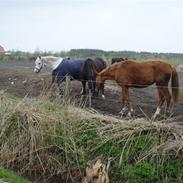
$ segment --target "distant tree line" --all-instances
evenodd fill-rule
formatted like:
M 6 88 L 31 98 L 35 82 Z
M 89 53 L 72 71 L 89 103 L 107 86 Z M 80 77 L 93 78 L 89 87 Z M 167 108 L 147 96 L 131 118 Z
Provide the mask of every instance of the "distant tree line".
M 69 51 L 52 52 L 50 51 L 35 51 L 34 53 L 18 51 L 9 51 L 9 54 L 4 56 L 1 56 L 0 60 L 26 60 L 32 57 L 34 57 L 40 55 L 51 55 L 65 57 L 78 58 L 97 57 L 101 57 L 107 61 L 110 62 L 113 57 L 123 57 L 135 60 L 141 61 L 146 60 L 157 59 L 161 59 L 173 62 L 173 61 L 178 62 L 179 62 L 183 61 L 183 54 L 181 53 L 167 53 L 149 52 L 145 52 L 125 51 L 106 51 L 98 49 L 72 49 Z

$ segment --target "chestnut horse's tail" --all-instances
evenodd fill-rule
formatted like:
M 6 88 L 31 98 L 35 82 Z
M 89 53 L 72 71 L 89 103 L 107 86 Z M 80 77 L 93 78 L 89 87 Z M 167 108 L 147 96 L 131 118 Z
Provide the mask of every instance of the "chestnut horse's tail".
M 179 96 L 179 81 L 178 74 L 175 68 L 173 66 L 172 68 L 172 84 L 171 82 L 172 92 L 173 100 L 176 104 L 178 102 Z

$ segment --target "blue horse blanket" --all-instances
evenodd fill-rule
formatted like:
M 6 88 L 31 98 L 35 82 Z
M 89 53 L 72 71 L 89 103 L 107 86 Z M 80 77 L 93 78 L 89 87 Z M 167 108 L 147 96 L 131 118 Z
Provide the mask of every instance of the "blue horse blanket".
M 58 83 L 62 83 L 60 82 L 64 81 L 65 77 L 66 76 L 68 75 L 72 77 L 72 79 L 79 80 L 83 79 L 81 77 L 82 64 L 83 65 L 85 61 L 84 59 L 76 59 L 78 60 L 72 59 L 64 59 L 58 66 L 57 68 L 52 71 L 52 81 Z

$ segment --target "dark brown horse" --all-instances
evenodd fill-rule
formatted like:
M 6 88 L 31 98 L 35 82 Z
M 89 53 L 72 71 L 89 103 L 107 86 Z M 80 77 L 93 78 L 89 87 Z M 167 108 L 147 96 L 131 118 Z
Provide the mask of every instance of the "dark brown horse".
M 85 61 L 81 69 L 81 80 L 83 87 L 83 89 L 82 94 L 86 94 L 86 82 L 88 82 L 88 87 L 94 97 L 97 93 L 95 90 L 96 88 L 96 74 L 106 68 L 106 63 L 102 58 L 98 57 L 94 59 L 89 58 Z M 101 87 L 102 97 L 104 97 L 104 87 Z
M 116 63 L 128 60 L 128 58 L 124 57 L 126 58 L 120 57 L 115 57 L 117 58 L 112 58 L 111 65 L 115 63 Z
M 132 111 L 133 111 L 130 99 L 129 92 L 129 87 L 143 88 L 153 84 L 154 83 L 156 84 L 159 96 L 159 103 L 156 111 L 153 116 L 154 120 L 156 117 L 160 112 L 162 106 L 165 101 L 166 101 L 166 113 L 167 117 L 170 113 L 171 99 L 173 96 L 173 101 L 174 103 L 178 102 L 179 94 L 179 86 L 178 75 L 174 67 L 169 64 L 165 63 L 161 61 L 149 61 L 142 63 L 137 63 L 133 61 L 129 60 L 124 62 L 116 63 L 108 67 L 99 73 L 98 74 L 96 80 L 97 84 L 97 88 L 100 89 L 100 87 L 104 85 L 105 80 L 115 80 L 122 88 L 122 109 L 120 113 L 124 114 L 125 110 L 128 109 L 128 115 L 131 116 Z M 170 80 L 171 78 L 172 80 L 171 85 L 172 93 L 172 97 L 171 95 L 168 88 L 168 84 Z

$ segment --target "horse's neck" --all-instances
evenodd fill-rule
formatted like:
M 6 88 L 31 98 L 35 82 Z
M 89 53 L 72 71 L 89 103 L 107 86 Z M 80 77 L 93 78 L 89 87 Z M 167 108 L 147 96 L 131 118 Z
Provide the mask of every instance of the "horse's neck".
M 43 57 L 44 65 L 52 69 L 53 70 L 57 68 L 59 64 L 63 61 L 63 58 L 59 57 Z
M 53 70 L 56 69 L 63 60 L 62 58 L 58 58 L 57 61 L 56 61 L 52 64 L 52 68 Z
M 107 68 L 103 71 L 102 71 L 101 75 L 104 81 L 107 80 L 115 80 L 115 74 L 111 72 L 110 72 L 109 68 Z

